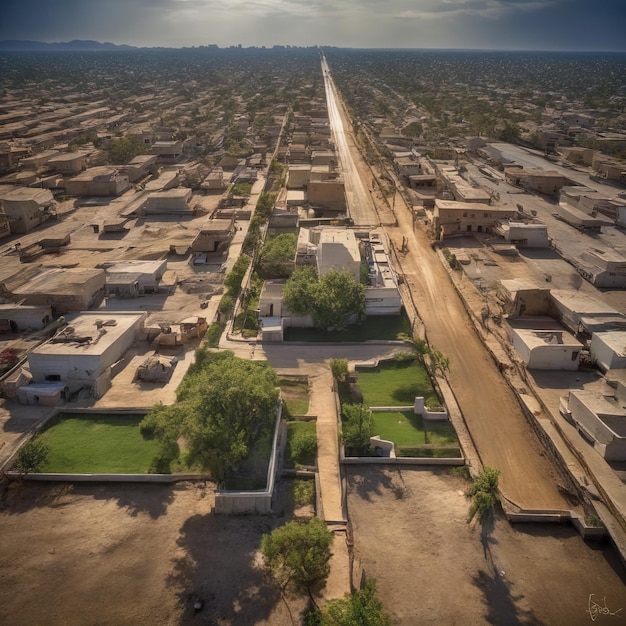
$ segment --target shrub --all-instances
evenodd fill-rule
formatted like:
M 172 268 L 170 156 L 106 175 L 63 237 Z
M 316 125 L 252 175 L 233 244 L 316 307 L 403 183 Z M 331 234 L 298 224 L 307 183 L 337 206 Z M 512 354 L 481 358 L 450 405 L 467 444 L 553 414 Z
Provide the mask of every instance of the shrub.
M 314 457 L 317 449 L 317 438 L 315 432 L 309 431 L 297 431 L 293 436 L 290 442 L 292 457 L 296 463 L 300 463 L 301 464 Z
M 15 469 L 22 474 L 26 474 L 32 472 L 37 472 L 46 461 L 48 457 L 48 447 L 45 441 L 39 438 L 35 438 L 28 441 L 22 445 L 17 454 L 15 465 Z
M 313 503 L 315 493 L 314 482 L 313 480 L 295 480 L 293 488 L 294 500 L 299 505 L 305 505 Z

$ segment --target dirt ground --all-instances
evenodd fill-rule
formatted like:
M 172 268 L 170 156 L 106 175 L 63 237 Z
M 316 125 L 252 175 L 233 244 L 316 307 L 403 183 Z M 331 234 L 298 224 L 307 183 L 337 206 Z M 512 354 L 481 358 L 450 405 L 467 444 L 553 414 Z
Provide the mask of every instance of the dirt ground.
M 520 624 L 577 626 L 587 624 L 616 624 L 626 618 L 626 572 L 608 544 L 585 543 L 571 526 L 510 524 L 500 515 L 486 532 L 467 524 L 468 501 L 464 494 L 468 482 L 450 474 L 448 469 L 348 467 L 348 513 L 353 525 L 355 558 L 353 580 L 358 585 L 362 573 L 375 580 L 383 603 L 397 624 L 496 625 Z
M 173 486 L 145 485 L 79 485 L 73 486 L 12 483 L 2 495 L 0 506 L 0 623 L 4 625 L 135 625 L 214 624 L 219 626 L 250 624 L 290 625 L 298 622 L 306 604 L 302 597 L 283 597 L 265 576 L 258 551 L 262 534 L 285 522 L 293 509 L 287 494 L 289 482 L 283 485 L 281 503 L 284 516 L 255 516 L 229 517 L 213 515 L 214 493 L 211 483 L 183 483 Z M 189 596 L 198 593 L 206 601 L 203 610 L 195 614 Z

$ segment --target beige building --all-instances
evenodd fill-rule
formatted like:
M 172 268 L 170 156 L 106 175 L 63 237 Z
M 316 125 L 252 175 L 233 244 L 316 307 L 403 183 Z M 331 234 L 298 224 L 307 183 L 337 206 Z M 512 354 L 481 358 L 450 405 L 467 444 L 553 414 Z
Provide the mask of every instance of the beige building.
M 87 154 L 80 152 L 71 152 L 69 153 L 63 153 L 56 156 L 48 161 L 48 166 L 52 168 L 57 172 L 64 174 L 77 174 L 86 168 L 87 162 Z
M 344 212 L 346 209 L 346 201 L 344 181 L 339 179 L 331 180 L 309 180 L 307 187 L 307 195 L 308 203 L 314 208 L 318 208 L 338 212 Z
M 464 234 L 470 232 L 486 232 L 497 224 L 500 220 L 514 218 L 517 212 L 515 208 L 500 207 L 479 203 L 470 203 L 436 199 L 433 217 L 433 224 L 438 240 L 448 236 Z
M 561 188 L 566 184 L 566 177 L 555 171 L 547 171 L 536 169 L 525 169 L 518 167 L 505 168 L 505 179 L 507 183 L 546 195 L 557 197 Z
M 53 316 L 69 312 L 88 309 L 98 298 L 104 294 L 105 284 L 105 271 L 101 269 L 88 269 L 70 268 L 66 269 L 53 268 L 45 269 L 20 286 L 13 288 L 12 295 L 14 299 L 18 299 L 25 305 L 51 305 Z
M 138 155 L 131 160 L 128 164 L 120 168 L 128 177 L 131 183 L 135 182 L 149 175 L 156 175 L 158 171 L 157 164 L 157 156 L 153 154 L 154 155 Z
M 192 196 L 192 189 L 181 187 L 171 189 L 152 193 L 148 197 L 143 207 L 144 214 L 189 214 L 193 212 L 193 208 L 189 203 Z
M 127 175 L 123 174 L 116 168 L 108 166 L 101 166 L 88 169 L 67 181 L 66 186 L 66 191 L 68 195 L 77 196 L 117 196 L 129 188 L 129 180 Z
M 0 192 L 0 206 L 8 221 L 11 233 L 25 233 L 29 231 L 56 214 L 56 203 L 50 190 L 38 188 L 18 187 L 5 192 Z
M 236 230 L 234 216 L 229 219 L 210 219 L 206 221 L 193 241 L 191 245 L 192 251 L 196 253 L 213 254 L 221 254 L 227 250 L 234 235 Z

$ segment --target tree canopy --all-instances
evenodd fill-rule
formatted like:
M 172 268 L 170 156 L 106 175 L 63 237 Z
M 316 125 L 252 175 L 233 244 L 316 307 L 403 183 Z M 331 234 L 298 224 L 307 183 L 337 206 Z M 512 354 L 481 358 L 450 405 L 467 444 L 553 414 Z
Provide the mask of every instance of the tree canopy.
M 385 612 L 380 599 L 377 594 L 375 580 L 368 580 L 363 589 L 357 591 L 352 594 L 347 594 L 343 599 L 335 599 L 328 602 L 322 608 L 311 613 L 306 622 L 307 626 L 391 626 L 392 622 L 390 617 Z
M 325 330 L 333 329 L 342 330 L 347 326 L 353 316 L 361 317 L 365 311 L 365 287 L 357 282 L 348 270 L 331 270 L 320 277 L 314 267 L 306 266 L 296 269 L 286 283 L 283 293 L 283 301 L 294 315 L 311 315 L 315 327 Z
M 500 470 L 486 466 L 483 470 L 473 482 L 467 492 L 467 497 L 472 499 L 467 520 L 469 524 L 476 516 L 482 524 L 492 512 L 494 507 L 499 502 L 499 480 Z
M 155 405 L 142 421 L 142 432 L 161 439 L 163 461 L 172 460 L 178 455 L 177 441 L 182 436 L 185 440 L 187 451 L 187 464 L 209 470 L 216 481 L 221 481 L 227 476 L 233 465 L 247 457 L 253 445 L 273 424 L 278 402 L 277 375 L 267 364 L 238 358 L 230 351 L 214 353 L 204 353 L 195 366 L 191 368 L 177 392 L 177 403 L 172 406 Z
M 261 551 L 265 559 L 265 563 L 272 575 L 282 588 L 291 584 L 299 591 L 306 591 L 311 592 L 322 587 L 330 571 L 329 561 L 331 556 L 330 546 L 333 540 L 333 535 L 327 527 L 325 522 L 318 517 L 314 517 L 307 522 L 291 521 L 263 536 L 261 546 Z
M 292 274 L 294 267 L 297 242 L 297 236 L 293 233 L 282 233 L 266 241 L 261 251 L 257 267 L 257 271 L 262 278 L 287 278 Z

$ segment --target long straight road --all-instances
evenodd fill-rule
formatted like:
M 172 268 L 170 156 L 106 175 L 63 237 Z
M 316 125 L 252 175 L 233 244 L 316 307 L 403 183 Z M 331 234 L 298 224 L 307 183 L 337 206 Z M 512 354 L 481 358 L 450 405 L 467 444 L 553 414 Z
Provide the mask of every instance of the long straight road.
M 411 210 L 402 202 L 397 208 L 398 226 L 385 228 L 396 249 L 400 249 L 404 237 L 408 240 L 408 253 L 401 257 L 401 267 L 432 346 L 442 351 L 450 360 L 449 381 L 461 409 L 467 425 L 483 462 L 501 471 L 500 487 L 505 496 L 524 509 L 563 510 L 571 508 L 558 489 L 558 475 L 525 417 L 515 395 L 499 372 L 482 341 L 478 337 L 461 300 L 423 230 L 414 231 Z M 324 73 L 327 86 L 332 85 L 328 66 L 324 62 Z M 354 146 L 354 142 L 346 141 L 346 145 Z M 359 176 L 358 170 L 349 175 Z M 331 115 L 331 125 L 335 118 Z
M 340 108 L 341 104 L 336 94 L 336 89 L 332 80 L 326 60 L 322 57 L 322 68 L 325 84 L 328 112 L 332 134 L 344 181 L 349 216 L 353 219 L 355 224 L 362 226 L 378 226 L 379 220 L 369 188 L 360 176 L 353 152 L 360 158 L 352 135 L 345 131 Z

